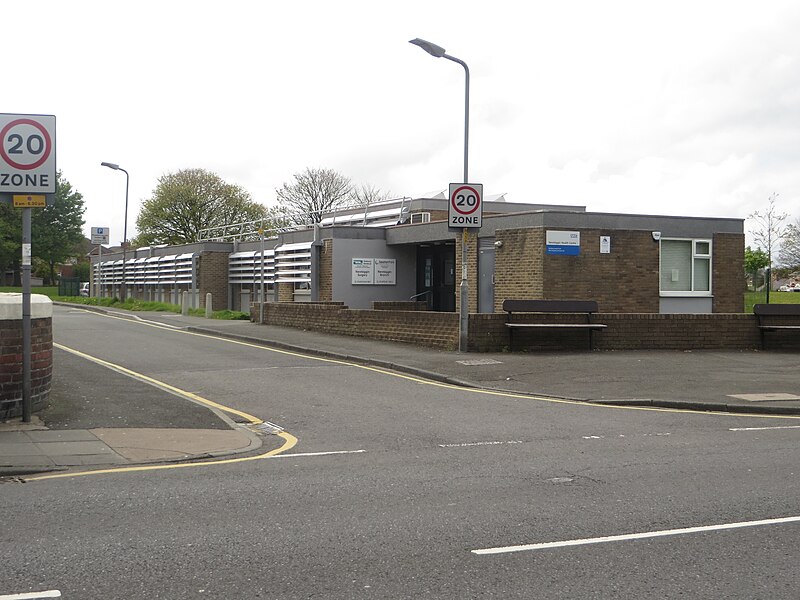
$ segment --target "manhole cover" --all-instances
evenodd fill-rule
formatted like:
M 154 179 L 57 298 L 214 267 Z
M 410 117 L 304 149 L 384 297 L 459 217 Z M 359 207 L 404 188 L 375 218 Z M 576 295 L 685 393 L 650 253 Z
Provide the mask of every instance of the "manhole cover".
M 472 359 L 468 360 L 464 360 L 456 361 L 458 363 L 467 366 L 489 365 L 498 364 L 502 364 L 501 362 L 493 359 Z

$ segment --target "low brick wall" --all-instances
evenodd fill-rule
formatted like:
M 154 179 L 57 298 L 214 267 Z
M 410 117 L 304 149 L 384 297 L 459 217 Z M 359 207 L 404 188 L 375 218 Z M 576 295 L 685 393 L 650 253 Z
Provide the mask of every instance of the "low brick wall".
M 454 349 L 458 347 L 458 315 L 453 313 L 418 311 L 352 310 L 341 305 L 327 304 L 292 303 L 266 303 L 264 316 L 265 324 L 292 327 L 319 332 L 417 344 L 422 346 L 443 349 Z M 259 303 L 254 303 L 251 307 L 251 321 L 258 322 L 259 316 Z
M 0 421 L 22 416 L 23 376 L 22 294 L 0 294 Z M 52 304 L 48 297 L 37 295 L 31 295 L 31 410 L 35 412 L 48 407 L 52 369 Z
M 608 328 L 593 333 L 594 349 L 601 350 L 743 350 L 760 348 L 760 339 L 755 316 L 748 314 L 650 314 L 607 313 L 593 315 L 593 322 L 606 324 Z M 459 314 L 426 311 L 352 310 L 340 305 L 291 303 L 266 303 L 265 308 L 265 323 L 328 333 L 410 343 L 427 347 L 452 350 L 458 347 Z M 516 329 L 514 339 L 514 351 L 586 351 L 588 346 L 588 332 L 584 330 Z M 505 313 L 470 314 L 468 347 L 471 352 L 501 352 L 510 350 L 510 338 Z M 800 335 L 792 332 L 767 332 L 765 347 L 769 350 L 800 351 Z M 529 315 L 531 322 L 556 322 L 581 321 L 579 315 Z M 252 304 L 251 321 L 258 322 L 259 304 Z
M 403 311 L 425 311 L 428 309 L 426 301 L 374 301 L 372 304 L 374 310 Z
M 656 314 L 603 313 L 593 315 L 593 322 L 606 324 L 607 328 L 593 333 L 594 348 L 598 350 L 739 350 L 760 348 L 759 332 L 754 315 L 734 313 L 700 314 Z M 587 350 L 588 331 L 583 330 L 516 329 L 514 336 L 514 350 Z M 504 313 L 470 315 L 469 348 L 477 352 L 493 352 L 509 350 L 509 334 Z M 766 333 L 766 348 L 770 350 L 800 351 L 800 335 L 781 335 L 782 331 Z M 566 322 L 571 316 L 559 315 L 529 315 L 530 322 Z

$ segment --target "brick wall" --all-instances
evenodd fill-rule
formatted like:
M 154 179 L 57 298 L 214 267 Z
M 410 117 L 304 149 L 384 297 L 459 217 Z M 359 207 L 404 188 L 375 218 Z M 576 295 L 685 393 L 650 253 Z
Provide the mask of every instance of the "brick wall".
M 495 312 L 502 311 L 502 300 L 515 298 L 524 299 L 544 299 L 544 230 L 540 228 L 534 229 L 521 229 L 498 230 L 495 236 L 496 242 L 502 242 L 501 247 L 496 247 L 495 258 Z
M 601 312 L 659 313 L 659 245 L 648 231 L 637 231 L 582 229 L 581 233 L 581 247 L 579 256 L 544 255 L 544 279 L 545 299 L 588 299 L 597 301 Z M 600 254 L 599 239 L 601 235 L 611 236 L 611 253 Z
M 458 345 L 458 315 L 454 313 L 444 313 L 424 311 L 400 311 L 354 310 L 336 304 L 296 303 L 268 303 L 265 307 L 265 324 L 291 327 L 334 334 L 410 343 L 428 347 L 444 349 L 455 349 Z M 251 310 L 251 321 L 257 322 L 259 317 L 258 305 L 254 304 Z
M 22 319 L 5 319 L 0 321 L 0 420 L 22 416 L 22 375 L 23 371 L 22 340 Z M 49 398 L 52 370 L 52 318 L 31 318 L 31 394 L 32 412 L 46 408 Z
M 593 316 L 593 322 L 607 324 L 607 329 L 593 333 L 594 348 L 598 350 L 702 350 L 717 349 L 738 350 L 759 348 L 759 333 L 754 315 L 745 314 L 658 314 L 600 313 Z M 531 330 L 517 329 L 514 333 L 514 350 L 576 350 L 585 351 L 588 347 L 588 332 L 581 330 L 570 331 L 541 329 Z M 492 352 L 508 350 L 511 340 L 505 324 L 506 314 L 486 314 L 482 315 L 470 315 L 470 351 Z M 800 349 L 800 336 L 767 337 L 767 348 L 789 350 Z M 528 315 L 529 322 L 564 322 L 568 317 L 564 315 Z
M 593 333 L 595 350 L 707 350 L 718 349 L 735 350 L 756 349 L 761 346 L 755 316 L 748 314 L 661 314 L 601 313 L 593 316 L 593 321 L 607 325 L 607 329 Z M 284 303 L 268 303 L 265 307 L 265 323 L 327 333 L 410 343 L 427 347 L 453 350 L 458 347 L 458 314 L 426 311 L 354 310 L 338 304 Z M 515 330 L 514 351 L 588 351 L 588 332 L 584 330 Z M 471 352 L 499 352 L 510 350 L 510 338 L 505 313 L 483 314 L 470 314 L 468 346 Z M 767 334 L 767 348 L 774 350 L 800 350 L 800 336 L 775 332 Z M 531 322 L 556 322 L 583 321 L 581 315 L 528 315 Z M 259 314 L 258 304 L 251 307 L 251 321 L 257 322 Z
M 740 313 L 744 311 L 744 292 L 746 285 L 743 262 L 745 239 L 743 234 L 717 234 L 713 237 L 712 274 L 713 308 L 714 313 Z
M 581 229 L 581 246 L 579 256 L 549 255 L 545 253 L 545 230 L 541 228 L 498 230 L 495 239 L 504 243 L 495 252 L 495 311 L 501 311 L 502 301 L 509 298 L 532 299 L 589 299 L 598 301 L 601 312 L 658 313 L 660 309 L 659 286 L 659 245 L 648 231 Z M 740 234 L 716 234 L 713 245 L 713 313 L 739 313 L 743 311 L 744 275 L 741 258 L 744 253 L 744 236 Z M 600 254 L 599 236 L 610 236 L 611 253 Z
M 406 311 L 424 311 L 428 310 L 427 302 L 423 301 L 372 301 L 373 310 Z
M 198 274 L 199 306 L 205 309 L 206 294 L 212 293 L 212 309 L 217 310 L 223 310 L 229 308 L 228 287 L 228 260 L 229 254 L 225 252 L 202 252 L 199 257 Z

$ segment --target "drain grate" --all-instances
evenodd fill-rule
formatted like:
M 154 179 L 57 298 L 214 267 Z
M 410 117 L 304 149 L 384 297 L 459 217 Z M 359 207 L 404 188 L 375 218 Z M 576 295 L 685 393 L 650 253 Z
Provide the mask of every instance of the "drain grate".
M 248 425 L 249 429 L 254 432 L 261 435 L 277 435 L 285 430 L 279 426 L 266 421 L 259 424 L 252 424 Z
M 12 476 L 7 476 L 3 477 L 0 477 L 0 484 L 22 484 L 26 482 L 22 477 Z
M 460 360 L 455 362 L 467 366 L 491 365 L 498 364 L 502 364 L 501 362 L 493 359 L 472 359 L 468 360 Z

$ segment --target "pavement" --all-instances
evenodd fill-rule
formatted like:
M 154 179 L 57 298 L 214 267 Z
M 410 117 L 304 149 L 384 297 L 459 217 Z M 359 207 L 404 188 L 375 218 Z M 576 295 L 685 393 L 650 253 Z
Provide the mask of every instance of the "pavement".
M 767 351 L 674 351 L 462 353 L 348 336 L 339 336 L 290 328 L 260 325 L 244 321 L 209 320 L 169 313 L 133 312 L 88 308 L 136 319 L 155 321 L 214 336 L 220 336 L 308 354 L 381 367 L 456 385 L 597 403 L 775 415 L 800 415 L 800 353 Z M 275 444 L 256 427 L 235 422 L 222 412 L 202 406 L 145 384 L 118 383 L 123 376 L 76 356 L 55 351 L 50 407 L 26 424 L 16 420 L 0 424 L 0 477 L 19 476 L 45 471 L 105 468 L 208 459 L 250 454 Z M 125 402 L 115 403 L 113 415 L 105 406 L 121 390 L 125 390 Z

